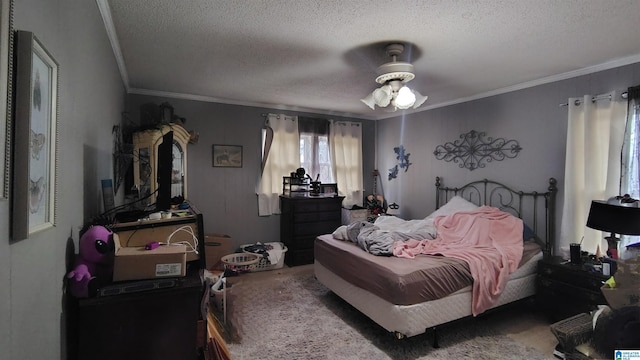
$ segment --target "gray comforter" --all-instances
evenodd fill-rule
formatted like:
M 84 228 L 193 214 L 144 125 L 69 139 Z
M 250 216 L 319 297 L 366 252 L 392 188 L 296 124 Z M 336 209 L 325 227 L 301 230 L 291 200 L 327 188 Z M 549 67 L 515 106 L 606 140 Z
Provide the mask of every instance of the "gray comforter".
M 376 219 L 375 223 L 365 222 L 355 222 L 337 229 L 333 234 L 334 238 L 351 241 L 355 243 L 364 250 L 375 255 L 389 256 L 393 255 L 393 244 L 397 241 L 404 241 L 410 239 L 422 240 L 435 238 L 436 234 L 432 219 L 416 220 L 404 220 L 391 216 L 384 216 Z
M 355 243 L 364 250 L 375 255 L 385 255 L 389 256 L 393 255 L 393 243 L 397 241 L 405 241 L 409 239 L 421 240 L 428 239 L 435 239 L 437 234 L 433 221 L 436 217 L 449 215 L 461 211 L 472 211 L 479 207 L 459 196 L 454 196 L 449 202 L 432 213 L 424 219 L 406 220 L 393 216 L 381 216 L 377 218 L 374 223 L 364 222 L 355 222 L 349 225 L 345 225 L 341 226 L 332 234 L 334 238 L 346 241 L 351 241 Z

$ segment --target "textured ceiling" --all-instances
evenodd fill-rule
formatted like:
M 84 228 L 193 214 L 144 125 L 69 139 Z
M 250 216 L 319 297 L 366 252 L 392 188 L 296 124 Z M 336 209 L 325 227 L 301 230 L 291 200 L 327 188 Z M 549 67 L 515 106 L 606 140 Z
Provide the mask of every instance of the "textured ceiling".
M 377 119 L 400 115 L 384 109 L 371 110 L 359 100 L 375 88 L 376 67 L 389 60 L 383 48 L 387 43 L 399 41 L 411 44 L 400 59 L 412 62 L 417 77 L 408 84 L 429 98 L 419 111 L 640 61 L 640 38 L 639 33 L 640 1 L 634 0 L 395 0 L 233 0 L 97 0 L 129 92 L 256 106 Z

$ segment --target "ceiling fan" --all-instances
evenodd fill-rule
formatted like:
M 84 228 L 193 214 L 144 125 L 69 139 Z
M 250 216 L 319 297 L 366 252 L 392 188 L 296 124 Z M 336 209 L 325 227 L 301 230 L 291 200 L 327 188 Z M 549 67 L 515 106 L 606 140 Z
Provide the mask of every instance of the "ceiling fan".
M 418 91 L 410 89 L 406 84 L 415 77 L 413 65 L 407 62 L 397 61 L 397 57 L 404 51 L 404 45 L 399 43 L 393 43 L 386 46 L 386 53 L 392 58 L 392 61 L 384 64 L 377 68 L 377 75 L 376 82 L 382 85 L 364 98 L 360 100 L 375 111 L 375 106 L 382 107 L 393 106 L 392 110 L 402 109 L 417 108 L 427 100 L 428 96 L 421 95 Z

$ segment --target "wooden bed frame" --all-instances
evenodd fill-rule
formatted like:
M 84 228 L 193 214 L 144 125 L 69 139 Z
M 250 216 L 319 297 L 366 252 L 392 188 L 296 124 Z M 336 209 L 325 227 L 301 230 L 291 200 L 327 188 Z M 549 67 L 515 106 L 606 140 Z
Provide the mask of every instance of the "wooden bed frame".
M 537 241 L 541 243 L 542 253 L 528 262 L 512 275 L 494 308 L 535 295 L 535 285 L 537 261 L 543 257 L 552 255 L 554 245 L 556 180 L 551 178 L 546 191 L 531 191 L 527 192 L 514 190 L 500 183 L 486 179 L 469 183 L 460 187 L 444 187 L 439 176 L 436 180 L 436 210 L 454 196 L 460 196 L 478 205 L 487 205 L 496 207 L 520 217 L 537 235 Z M 330 290 L 381 326 L 394 334 L 399 339 L 424 333 L 429 329 L 434 329 L 434 346 L 437 347 L 436 326 L 466 317 L 471 316 L 471 285 L 444 298 L 411 305 L 395 305 L 380 297 L 348 282 L 315 260 L 314 271 L 317 279 Z

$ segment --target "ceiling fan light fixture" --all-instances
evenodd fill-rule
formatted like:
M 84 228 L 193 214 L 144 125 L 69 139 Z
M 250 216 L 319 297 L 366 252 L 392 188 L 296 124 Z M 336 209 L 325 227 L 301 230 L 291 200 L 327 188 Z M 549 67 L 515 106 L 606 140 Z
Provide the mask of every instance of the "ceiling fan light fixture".
M 413 73 L 413 67 L 410 63 L 410 70 L 405 70 L 403 71 L 399 69 L 392 69 L 397 71 L 391 71 L 387 66 L 386 70 L 381 70 L 387 65 L 395 65 L 392 63 L 388 63 L 378 68 L 378 72 L 380 75 L 376 79 L 376 83 L 383 84 L 389 81 L 395 80 L 399 80 L 405 83 L 410 81 L 416 77 Z
M 376 89 L 371 93 L 361 100 L 364 103 L 368 106 L 374 111 L 376 105 L 380 107 L 385 107 L 389 105 L 394 96 L 394 92 L 391 85 L 385 85 Z
M 378 88 L 373 91 L 373 97 L 376 104 L 377 105 L 381 107 L 385 107 L 388 106 L 393 97 L 393 93 L 392 89 L 389 85 L 385 85 L 379 88 Z
M 414 105 L 416 101 L 416 97 L 414 93 L 406 86 L 402 86 L 404 87 L 400 88 L 395 99 L 395 106 L 400 109 L 406 109 L 410 108 Z
M 406 87 L 405 84 L 415 78 L 414 69 L 413 65 L 407 62 L 397 61 L 397 56 L 401 54 L 404 49 L 404 45 L 399 43 L 394 43 L 387 46 L 387 53 L 393 60 L 376 68 L 378 75 L 375 80 L 379 84 L 384 85 L 376 89 L 370 94 L 360 100 L 375 111 L 375 105 L 381 107 L 385 107 L 392 103 L 394 110 L 401 109 L 417 108 L 426 101 L 427 97 L 420 94 Z
M 375 103 L 374 98 L 374 94 L 373 92 L 361 99 L 360 100 L 369 107 L 373 110 L 375 110 Z
M 413 105 L 413 109 L 415 109 L 422 105 L 428 98 L 429 97 L 421 94 L 417 91 L 413 90 L 414 96 L 415 94 L 416 99 Z

